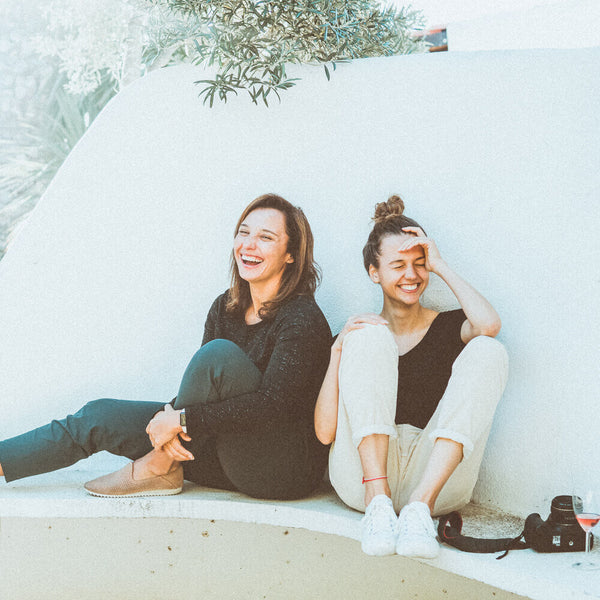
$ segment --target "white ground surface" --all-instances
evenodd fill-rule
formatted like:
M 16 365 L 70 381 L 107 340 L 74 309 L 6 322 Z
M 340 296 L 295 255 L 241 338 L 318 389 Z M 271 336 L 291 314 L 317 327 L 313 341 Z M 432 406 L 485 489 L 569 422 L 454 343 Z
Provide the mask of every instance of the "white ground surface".
M 107 499 L 91 497 L 82 489 L 82 483 L 100 474 L 86 471 L 69 470 L 35 477 L 0 486 L 0 558 L 5 569 L 6 560 L 12 561 L 28 552 L 35 560 L 26 571 L 20 563 L 17 569 L 20 575 L 3 582 L 26 592 L 28 580 L 23 574 L 50 568 L 55 558 L 65 552 L 77 555 L 73 548 L 79 544 L 81 561 L 76 568 L 82 571 L 93 569 L 84 563 L 92 548 L 98 562 L 116 554 L 123 557 L 123 568 L 151 570 L 151 564 L 165 565 L 164 559 L 156 556 L 170 544 L 166 526 L 178 532 L 195 531 L 194 535 L 185 539 L 189 549 L 177 559 L 181 568 L 192 560 L 188 553 L 202 553 L 207 563 L 202 567 L 214 573 L 226 568 L 227 562 L 247 566 L 247 548 L 264 541 L 256 551 L 276 570 L 252 587 L 241 586 L 240 596 L 222 590 L 213 597 L 262 597 L 249 594 L 259 589 L 269 590 L 268 598 L 283 596 L 288 584 L 276 594 L 271 587 L 278 580 L 277 546 L 270 543 L 284 533 L 276 531 L 306 530 L 297 541 L 301 549 L 287 547 L 287 552 L 301 552 L 295 560 L 310 561 L 321 552 L 330 556 L 324 565 L 316 561 L 314 577 L 341 576 L 350 565 L 369 577 L 354 585 L 339 583 L 336 598 L 350 598 L 348 590 L 358 591 L 355 586 L 369 583 L 373 565 L 402 568 L 392 576 L 390 585 L 399 586 L 404 583 L 412 595 L 402 597 L 471 599 L 510 598 L 513 594 L 537 600 L 567 600 L 600 598 L 600 572 L 578 572 L 570 566 L 582 553 L 539 554 L 529 550 L 514 551 L 498 562 L 494 555 L 466 554 L 445 546 L 436 560 L 416 561 L 394 557 L 383 559 L 383 563 L 362 554 L 359 546 L 361 514 L 345 507 L 327 486 L 309 499 L 285 502 L 258 501 L 236 493 L 207 489 L 187 483 L 183 493 L 172 497 Z M 470 504 L 463 513 L 465 519 L 464 534 L 481 537 L 508 537 L 520 533 L 523 521 Z M 216 549 L 210 558 L 206 558 L 206 549 L 197 545 L 215 524 L 228 543 Z M 144 545 L 136 548 L 124 533 L 114 534 L 120 530 L 130 532 L 143 531 Z M 297 598 L 317 598 L 307 591 L 305 596 L 298 592 Z M 338 556 L 337 543 L 343 546 L 343 560 Z M 436 568 L 427 570 L 425 581 L 421 564 Z M 88 540 L 80 534 L 82 528 L 91 536 Z M 218 589 L 218 578 L 210 584 Z M 600 560 L 600 550 L 592 552 Z M 61 534 L 50 535 L 53 528 Z M 289 586 L 294 581 L 290 573 Z M 135 525 L 141 518 L 145 523 Z

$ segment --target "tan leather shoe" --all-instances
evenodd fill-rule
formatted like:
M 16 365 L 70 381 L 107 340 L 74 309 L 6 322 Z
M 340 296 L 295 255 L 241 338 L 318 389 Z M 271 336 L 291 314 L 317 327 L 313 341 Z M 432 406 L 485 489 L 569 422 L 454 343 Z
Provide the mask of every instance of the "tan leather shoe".
M 88 482 L 84 486 L 87 492 L 94 496 L 105 497 L 127 497 L 172 495 L 179 494 L 183 487 L 183 467 L 179 462 L 167 474 L 139 480 L 134 479 L 133 475 L 134 461 L 116 472 L 100 477 Z

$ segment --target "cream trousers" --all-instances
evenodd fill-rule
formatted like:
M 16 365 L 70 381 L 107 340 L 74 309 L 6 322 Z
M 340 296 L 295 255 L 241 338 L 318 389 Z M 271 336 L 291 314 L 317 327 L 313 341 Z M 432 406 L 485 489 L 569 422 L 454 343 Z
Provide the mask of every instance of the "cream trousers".
M 508 371 L 508 358 L 503 345 L 493 338 L 481 336 L 470 341 L 455 360 L 446 390 L 429 422 L 423 430 L 408 424 L 395 424 L 398 383 L 398 350 L 391 332 L 384 325 L 368 325 L 361 329 L 350 332 L 344 340 L 339 372 L 339 401 L 336 437 L 330 451 L 329 472 L 331 482 L 342 501 L 351 507 L 364 512 L 364 487 L 361 482 L 363 473 L 357 448 L 364 436 L 372 434 L 390 435 L 387 471 L 394 506 L 397 512 L 406 504 L 424 471 L 436 439 L 444 438 L 453 440 L 463 445 L 463 459 L 443 488 L 435 504 L 434 516 L 459 509 L 469 502 L 475 485 L 496 406 L 505 388 Z

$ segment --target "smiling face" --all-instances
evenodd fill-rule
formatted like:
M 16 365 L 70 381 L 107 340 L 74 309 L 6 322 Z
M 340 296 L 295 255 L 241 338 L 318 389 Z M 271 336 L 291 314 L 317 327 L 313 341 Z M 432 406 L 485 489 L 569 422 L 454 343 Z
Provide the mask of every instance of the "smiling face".
M 421 246 L 417 246 L 405 252 L 399 252 L 398 249 L 407 238 L 415 236 L 399 235 L 388 235 L 380 241 L 379 266 L 369 265 L 369 275 L 374 282 L 380 284 L 385 297 L 389 300 L 409 305 L 417 304 L 429 281 L 429 273 L 426 268 L 425 252 Z
M 288 244 L 285 217 L 281 211 L 271 208 L 259 208 L 250 212 L 240 225 L 234 240 L 233 252 L 240 277 L 245 280 L 252 286 L 266 286 L 277 290 L 286 266 L 294 262 L 293 258 L 287 250 Z

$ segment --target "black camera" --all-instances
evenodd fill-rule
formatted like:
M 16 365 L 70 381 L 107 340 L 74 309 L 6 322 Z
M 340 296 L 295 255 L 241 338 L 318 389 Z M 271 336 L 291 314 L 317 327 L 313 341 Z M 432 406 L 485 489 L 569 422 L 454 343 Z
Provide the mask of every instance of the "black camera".
M 578 523 L 573 510 L 572 496 L 557 496 L 552 500 L 550 516 L 544 522 L 538 513 L 530 514 L 525 521 L 524 535 L 526 543 L 537 552 L 552 552 L 585 551 L 585 533 Z M 591 542 L 593 546 L 593 535 Z

